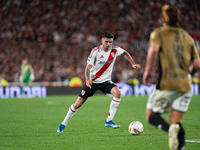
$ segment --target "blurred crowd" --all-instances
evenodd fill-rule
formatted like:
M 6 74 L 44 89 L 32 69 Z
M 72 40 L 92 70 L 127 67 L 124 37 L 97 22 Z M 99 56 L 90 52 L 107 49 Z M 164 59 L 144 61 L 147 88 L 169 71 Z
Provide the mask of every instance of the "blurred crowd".
M 97 1 L 91 0 L 6 0 L 0 0 L 0 78 L 4 78 L 10 82 L 18 82 L 20 74 L 20 66 L 23 58 L 27 58 L 35 71 L 35 82 L 45 82 L 66 81 L 76 76 L 80 77 L 84 82 L 84 71 L 88 55 L 93 48 L 101 44 L 100 41 L 102 32 L 109 31 L 115 35 L 114 45 L 117 45 L 130 52 L 136 62 L 142 65 L 142 69 L 138 72 L 134 71 L 124 57 L 117 58 L 113 73 L 113 81 L 118 82 L 125 82 L 132 78 L 136 78 L 141 82 L 147 51 L 150 32 L 155 28 L 161 26 L 160 17 L 161 15 L 160 10 L 161 6 L 167 3 L 175 4 L 181 11 L 181 25 L 195 40 L 199 49 L 200 37 L 200 0 L 141 0 L 101 0 Z M 155 71 L 157 70 L 155 66 Z

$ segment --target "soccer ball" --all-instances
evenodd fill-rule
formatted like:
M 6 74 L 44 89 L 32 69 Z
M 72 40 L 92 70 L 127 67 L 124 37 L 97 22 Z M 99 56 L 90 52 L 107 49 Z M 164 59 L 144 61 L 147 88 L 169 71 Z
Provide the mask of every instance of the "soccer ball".
M 131 122 L 128 128 L 128 129 L 130 133 L 130 134 L 135 135 L 141 135 L 139 134 L 143 133 L 143 128 L 144 130 L 143 125 L 141 122 L 137 121 L 132 121 L 134 122 Z

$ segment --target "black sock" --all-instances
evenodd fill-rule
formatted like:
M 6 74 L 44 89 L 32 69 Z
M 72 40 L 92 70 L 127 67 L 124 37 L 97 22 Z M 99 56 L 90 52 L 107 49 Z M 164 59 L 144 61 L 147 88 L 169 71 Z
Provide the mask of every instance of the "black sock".
M 160 129 L 164 130 L 164 131 L 168 132 L 169 128 L 169 124 L 159 115 L 161 114 L 151 114 L 149 118 L 149 122 L 153 125 Z
M 178 150 L 181 150 L 183 148 L 184 150 L 185 144 L 185 133 L 184 129 L 181 124 L 182 123 L 178 123 L 180 127 L 180 130 L 178 135 L 179 145 Z

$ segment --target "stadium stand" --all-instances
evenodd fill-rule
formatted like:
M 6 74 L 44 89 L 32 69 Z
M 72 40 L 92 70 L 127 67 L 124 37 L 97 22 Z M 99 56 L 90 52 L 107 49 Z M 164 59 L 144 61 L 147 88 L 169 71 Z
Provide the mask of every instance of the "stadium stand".
M 190 35 L 194 38 L 200 52 L 200 1 L 196 0 L 151 0 L 153 1 L 143 0 L 138 1 L 134 0 L 109 0 L 111 1 L 101 0 L 97 1 L 91 0 L 60 0 L 56 1 L 52 0 L 46 0 L 42 1 L 38 0 L 0 0 L 0 18 L 1 22 L 0 29 L 0 77 L 5 79 L 9 82 L 19 82 L 20 66 L 22 58 L 27 58 L 32 65 L 35 71 L 35 82 L 46 82 L 65 81 L 77 76 L 84 80 L 84 71 L 87 58 L 92 48 L 100 44 L 101 33 L 106 30 L 112 32 L 115 36 L 115 40 L 114 45 L 118 45 L 123 48 L 128 50 L 137 63 L 141 64 L 142 68 L 136 77 L 141 82 L 148 44 L 149 35 L 152 29 L 161 25 L 158 14 L 161 6 L 167 2 L 175 3 L 182 13 L 181 26 L 188 31 Z M 118 82 L 125 82 L 129 79 L 135 77 L 130 65 L 120 57 L 115 63 L 121 63 L 114 68 L 114 76 L 113 81 Z M 157 70 L 155 66 L 155 71 Z M 198 79 L 200 74 L 199 72 Z

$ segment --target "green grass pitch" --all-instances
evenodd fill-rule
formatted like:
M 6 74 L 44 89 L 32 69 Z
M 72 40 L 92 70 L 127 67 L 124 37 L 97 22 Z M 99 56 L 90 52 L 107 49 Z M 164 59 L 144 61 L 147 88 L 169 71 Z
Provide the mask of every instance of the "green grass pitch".
M 75 102 L 77 96 L 69 96 L 50 96 L 46 98 L 20 99 L 0 99 L 0 150 L 78 150 L 135 150 L 168 150 L 168 140 L 167 133 L 157 129 L 145 121 L 145 107 L 147 99 L 147 96 L 143 97 L 137 97 L 133 96 L 127 97 L 123 97 L 117 111 L 114 120 L 115 123 L 120 124 L 120 128 L 116 129 L 108 128 L 103 125 L 107 117 L 110 102 L 112 98 L 102 95 L 95 95 L 87 100 L 86 102 L 77 112 L 72 118 L 68 125 L 65 129 L 63 133 L 57 133 L 56 131 L 61 122 L 64 118 L 70 105 Z M 188 112 L 184 115 L 183 125 L 186 131 L 186 149 L 191 150 L 200 150 L 200 96 L 193 96 Z M 131 122 L 136 120 L 142 122 L 144 126 L 144 132 L 138 136 L 131 135 L 128 131 L 128 127 Z M 164 118 L 169 121 L 168 114 L 164 114 Z

